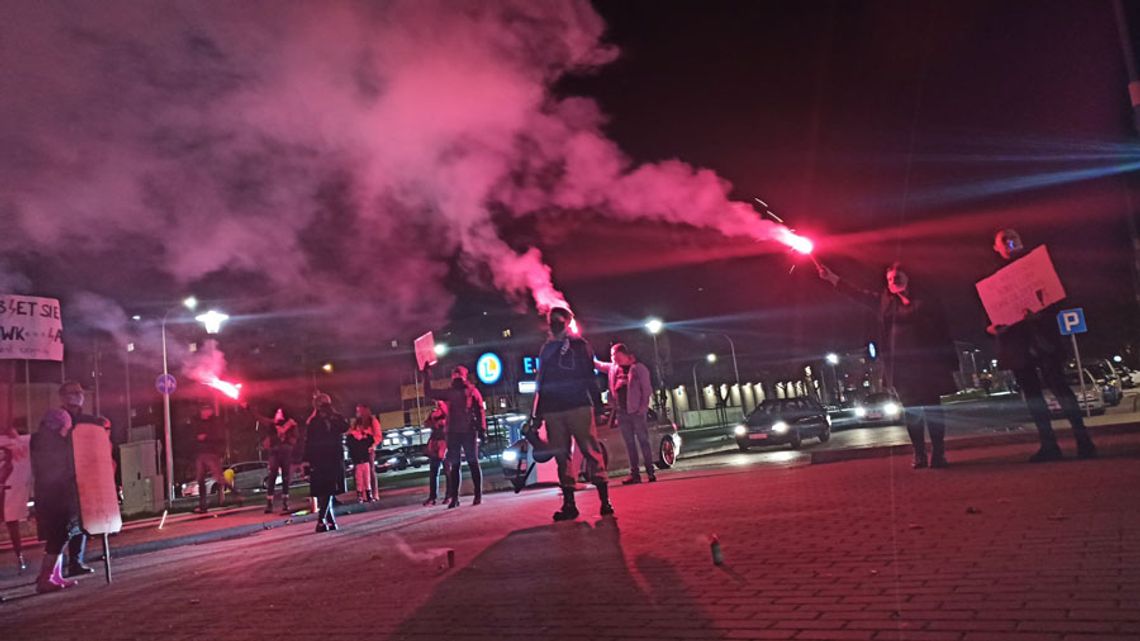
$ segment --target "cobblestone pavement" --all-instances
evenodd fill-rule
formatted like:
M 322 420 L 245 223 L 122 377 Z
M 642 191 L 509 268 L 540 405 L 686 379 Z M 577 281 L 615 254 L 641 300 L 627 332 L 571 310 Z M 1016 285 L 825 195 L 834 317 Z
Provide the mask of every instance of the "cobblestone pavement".
M 1140 638 L 1140 436 L 1126 434 L 1101 438 L 1102 459 L 1032 466 L 1023 462 L 1031 447 L 1014 445 L 956 451 L 951 469 L 912 471 L 905 456 L 817 466 L 749 467 L 662 473 L 660 483 L 613 488 L 618 519 L 599 519 L 593 491 L 579 493 L 584 518 L 574 523 L 550 523 L 559 499 L 552 488 L 489 496 L 482 506 L 456 509 L 404 507 L 343 517 L 341 531 L 315 535 L 308 524 L 283 527 L 229 540 L 127 557 L 118 561 L 113 585 L 91 576 L 62 594 L 23 597 L 28 588 L 6 590 L 0 614 L 4 640 L 251 639 L 770 639 L 962 641 L 1103 641 Z M 722 542 L 725 564 L 712 565 L 708 537 L 716 533 Z M 455 567 L 447 568 L 447 549 L 454 550 Z

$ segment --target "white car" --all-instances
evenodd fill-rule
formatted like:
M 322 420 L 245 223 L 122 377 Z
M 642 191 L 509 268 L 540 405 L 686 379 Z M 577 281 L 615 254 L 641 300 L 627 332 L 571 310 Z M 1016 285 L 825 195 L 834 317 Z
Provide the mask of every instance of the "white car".
M 1091 373 L 1087 369 L 1083 371 L 1085 379 L 1084 391 L 1082 395 L 1080 382 L 1075 371 L 1066 372 L 1066 378 L 1077 400 L 1082 412 L 1090 412 L 1096 414 L 1103 414 L 1106 410 L 1104 391 L 1095 381 Z M 1042 394 L 1051 413 L 1059 415 L 1062 411 L 1061 406 L 1052 392 L 1046 388 Z
M 235 487 L 242 492 L 265 491 L 268 472 L 268 463 L 264 461 L 246 461 L 227 466 L 226 471 L 233 470 Z M 198 483 L 193 480 L 182 484 L 182 497 L 198 496 Z M 294 473 L 291 480 L 291 485 L 302 481 L 305 476 L 299 465 L 294 465 Z M 213 494 L 216 481 L 211 477 L 206 477 L 205 482 L 207 495 Z M 282 482 L 280 473 L 274 481 L 277 486 Z

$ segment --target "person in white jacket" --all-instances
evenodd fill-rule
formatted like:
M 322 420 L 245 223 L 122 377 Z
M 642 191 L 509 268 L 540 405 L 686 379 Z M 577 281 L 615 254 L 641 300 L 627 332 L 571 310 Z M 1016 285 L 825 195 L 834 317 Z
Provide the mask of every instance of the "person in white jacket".
M 597 370 L 608 373 L 611 418 L 619 428 L 626 446 L 630 463 L 630 477 L 623 481 L 623 485 L 641 483 L 640 466 L 643 462 L 649 482 L 656 482 L 656 477 L 648 430 L 648 412 L 653 393 L 653 388 L 649 370 L 626 345 L 619 343 L 612 346 L 610 363 L 594 360 Z

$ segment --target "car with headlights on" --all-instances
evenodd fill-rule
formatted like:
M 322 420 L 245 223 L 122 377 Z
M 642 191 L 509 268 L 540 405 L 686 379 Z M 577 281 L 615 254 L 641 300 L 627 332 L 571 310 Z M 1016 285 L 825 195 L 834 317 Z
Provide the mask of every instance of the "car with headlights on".
M 817 438 L 821 442 L 827 442 L 831 435 L 831 418 L 819 402 L 811 398 L 767 399 L 748 415 L 744 422 L 733 427 L 733 436 L 738 446 L 744 452 L 753 447 L 780 445 L 788 445 L 795 449 L 801 447 L 804 439 Z
M 887 392 L 870 393 L 855 406 L 854 413 L 857 420 L 863 425 L 888 424 L 901 419 L 904 406 L 894 394 Z

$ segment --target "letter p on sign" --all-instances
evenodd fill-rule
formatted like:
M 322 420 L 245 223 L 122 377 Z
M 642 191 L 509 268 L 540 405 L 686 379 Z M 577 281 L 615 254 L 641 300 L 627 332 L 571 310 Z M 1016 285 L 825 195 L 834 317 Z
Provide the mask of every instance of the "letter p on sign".
M 1087 332 L 1087 327 L 1085 317 L 1083 312 L 1083 308 L 1073 308 L 1075 309 L 1063 310 L 1058 313 L 1057 320 L 1061 335 L 1068 336 Z

